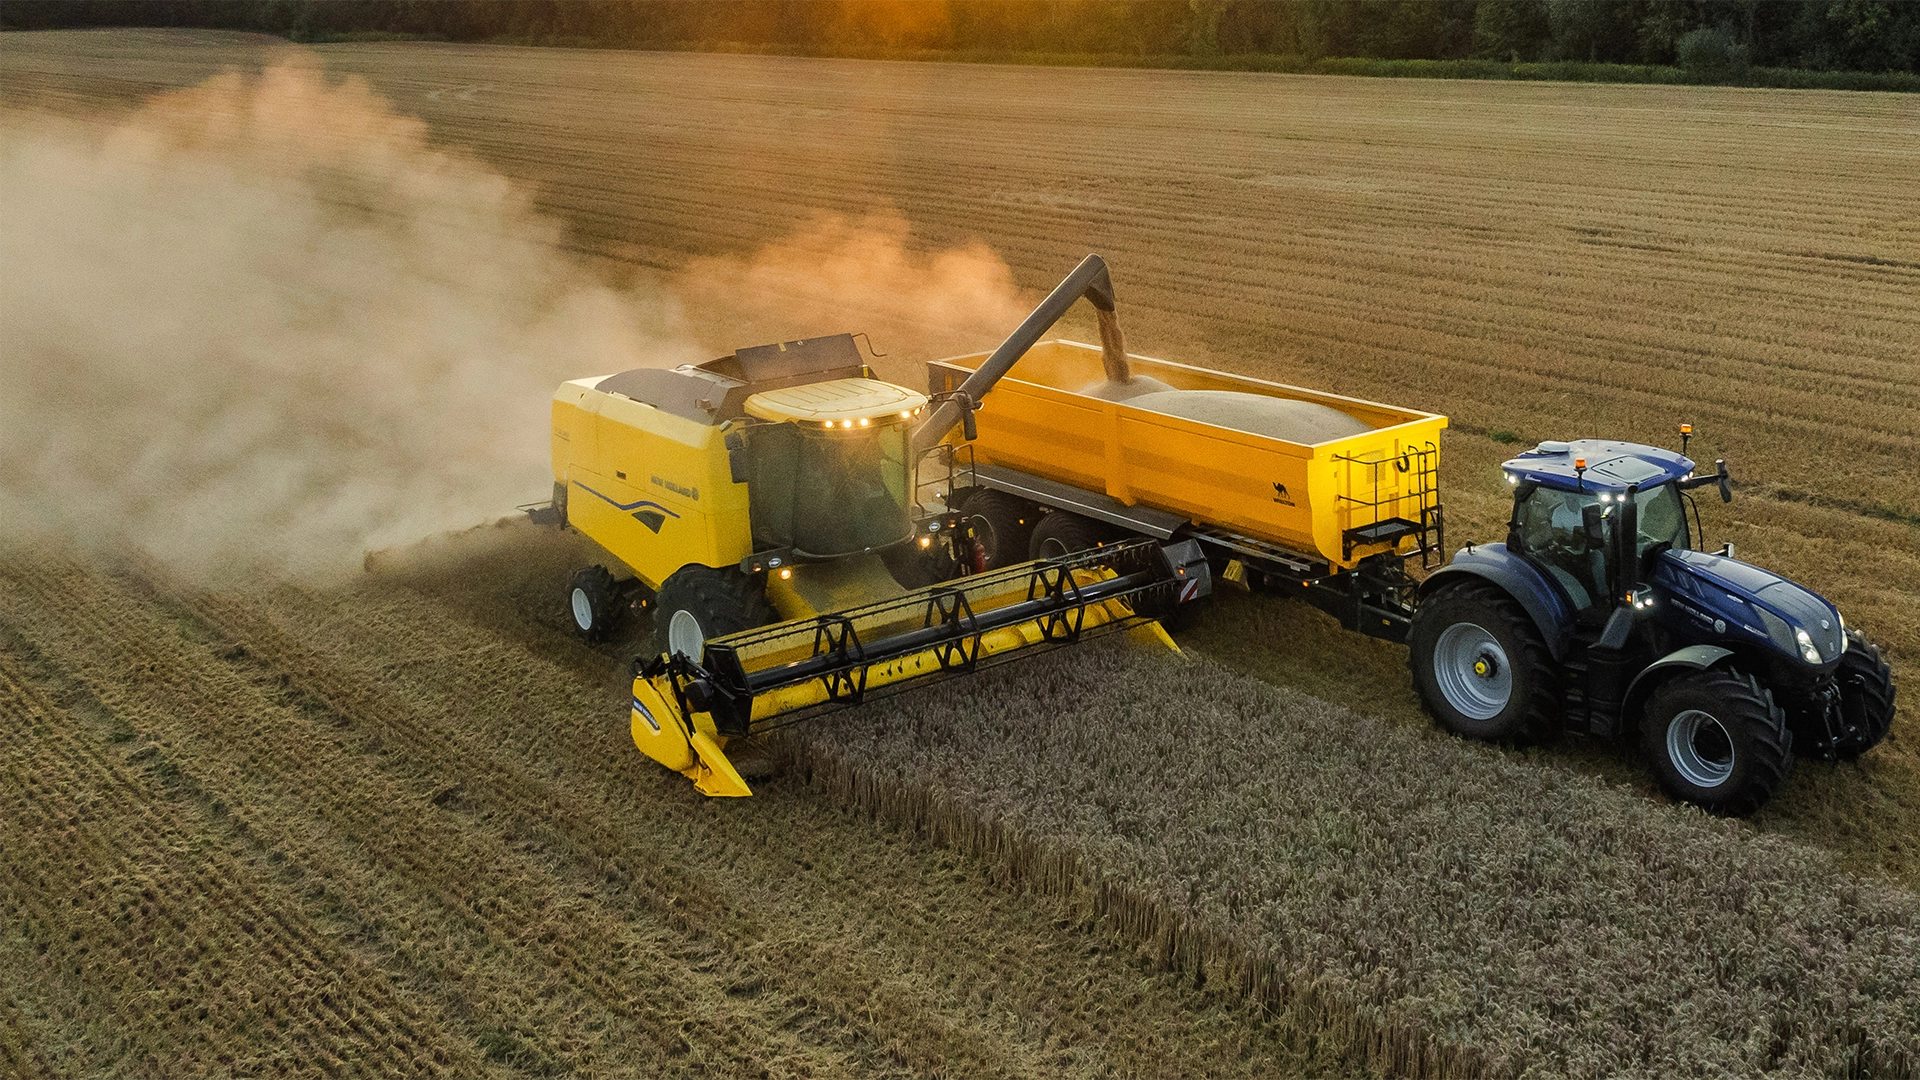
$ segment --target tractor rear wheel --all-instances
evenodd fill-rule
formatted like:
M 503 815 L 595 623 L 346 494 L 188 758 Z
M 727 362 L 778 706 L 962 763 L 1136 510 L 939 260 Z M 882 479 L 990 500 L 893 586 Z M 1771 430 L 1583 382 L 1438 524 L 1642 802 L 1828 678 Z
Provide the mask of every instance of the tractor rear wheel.
M 1643 747 L 1656 776 L 1668 794 L 1722 816 L 1747 816 L 1761 807 L 1781 785 L 1792 765 L 1792 740 L 1784 715 L 1768 691 L 1752 675 L 1717 669 L 1677 676 L 1658 687 L 1650 698 L 1641 725 Z
M 992 489 L 975 489 L 961 507 L 961 526 L 963 530 L 961 561 L 974 572 L 982 572 L 1020 563 L 1028 558 L 1029 542 L 1039 515 L 1035 507 L 1014 496 Z
M 658 592 L 654 613 L 655 633 L 663 650 L 671 655 L 684 655 L 697 662 L 703 659 L 706 640 L 759 627 L 775 620 L 760 581 L 735 569 L 688 565 L 668 577 Z
M 603 566 L 595 565 L 580 569 L 573 575 L 568 588 L 569 612 L 575 635 L 590 643 L 604 640 L 618 627 L 625 610 L 618 587 L 610 571 Z
M 1840 758 L 1851 760 L 1880 743 L 1888 735 L 1895 710 L 1895 688 L 1892 683 L 1890 668 L 1879 650 L 1861 631 L 1849 630 L 1848 650 L 1842 657 L 1837 673 L 1841 696 L 1841 712 L 1848 729 L 1833 750 Z
M 1428 710 L 1446 729 L 1473 739 L 1527 743 L 1543 737 L 1559 714 L 1560 702 L 1556 669 L 1544 640 L 1528 614 L 1502 590 L 1489 583 L 1471 580 L 1438 593 L 1422 601 L 1413 619 L 1409 639 L 1409 661 L 1415 685 Z

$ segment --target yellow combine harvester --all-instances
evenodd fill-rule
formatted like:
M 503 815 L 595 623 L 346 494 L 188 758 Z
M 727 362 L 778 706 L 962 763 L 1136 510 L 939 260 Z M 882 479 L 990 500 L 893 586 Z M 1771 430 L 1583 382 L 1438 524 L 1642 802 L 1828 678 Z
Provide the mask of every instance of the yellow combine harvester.
M 1156 622 L 1210 595 L 1214 574 L 1292 579 L 1354 627 L 1403 636 L 1407 543 L 1422 556 L 1439 549 L 1438 452 L 1441 417 L 1127 355 L 1105 262 L 1089 255 L 994 352 L 934 363 L 928 395 L 873 378 L 851 334 L 751 348 L 703 365 L 632 371 L 562 384 L 553 401 L 554 502 L 533 516 L 579 529 L 633 574 L 624 580 L 599 565 L 575 575 L 568 600 L 579 633 L 598 638 L 627 610 L 651 608 L 664 653 L 636 668 L 630 724 L 637 746 L 711 795 L 751 794 L 725 753 L 725 743 L 827 708 L 858 703 L 874 691 L 962 671 L 1127 626 L 1172 645 Z M 1098 312 L 1102 347 L 1039 339 L 1081 297 Z

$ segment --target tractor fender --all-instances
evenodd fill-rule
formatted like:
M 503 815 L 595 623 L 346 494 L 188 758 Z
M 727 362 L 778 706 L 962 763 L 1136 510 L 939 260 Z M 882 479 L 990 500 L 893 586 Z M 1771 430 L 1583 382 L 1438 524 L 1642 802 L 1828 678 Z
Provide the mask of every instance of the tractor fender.
M 1499 587 L 1521 605 L 1535 624 L 1555 661 L 1563 660 L 1574 613 L 1555 585 L 1538 569 L 1507 549 L 1504 543 L 1471 546 L 1458 552 L 1450 563 L 1427 578 L 1417 591 L 1420 600 L 1470 578 L 1485 580 Z
M 1629 721 L 1637 717 L 1640 708 L 1659 685 L 1680 672 L 1708 670 L 1734 654 L 1731 650 L 1714 645 L 1698 644 L 1675 650 L 1642 670 L 1631 682 L 1623 699 L 1621 717 Z

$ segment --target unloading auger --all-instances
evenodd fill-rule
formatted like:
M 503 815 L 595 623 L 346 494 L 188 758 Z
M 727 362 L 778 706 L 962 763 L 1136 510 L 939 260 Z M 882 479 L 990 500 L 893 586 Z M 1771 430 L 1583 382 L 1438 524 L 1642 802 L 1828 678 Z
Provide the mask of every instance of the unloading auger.
M 1107 266 L 1089 254 L 962 384 L 935 397 L 876 379 L 849 334 L 749 348 L 704 365 L 630 371 L 563 384 L 553 402 L 554 501 L 534 511 L 535 520 L 573 525 L 634 573 L 623 580 L 599 565 L 581 570 L 569 588 L 569 606 L 582 637 L 601 638 L 625 612 L 651 609 L 664 654 L 635 663 L 630 727 L 637 747 L 712 795 L 752 794 L 725 752 L 726 742 L 889 691 L 1125 628 L 1174 647 L 1154 619 L 1211 592 L 1208 560 L 1196 541 L 1103 536 L 1023 562 L 985 557 L 1004 546 L 965 527 L 958 497 L 973 491 L 968 441 L 985 394 L 1082 297 L 1095 306 L 1113 366 L 1126 368 Z

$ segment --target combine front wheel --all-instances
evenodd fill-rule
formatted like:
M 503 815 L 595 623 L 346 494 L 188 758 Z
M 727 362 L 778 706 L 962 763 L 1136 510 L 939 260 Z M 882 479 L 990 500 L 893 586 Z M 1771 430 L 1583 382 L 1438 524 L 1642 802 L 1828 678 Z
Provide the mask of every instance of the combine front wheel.
M 1475 581 L 1456 586 L 1424 600 L 1413 618 L 1409 640 L 1409 661 L 1416 686 L 1430 714 L 1455 733 L 1481 740 L 1527 742 L 1541 738 L 1558 709 L 1554 666 L 1544 641 L 1528 614 L 1496 586 Z
M 1037 509 L 1019 498 L 992 489 L 975 489 L 961 509 L 964 548 L 961 553 L 962 563 L 971 563 L 970 569 L 977 573 L 1019 563 L 1027 559 L 1029 542 L 1038 516 Z
M 1854 759 L 1883 740 L 1889 731 L 1895 710 L 1895 689 L 1891 680 L 1891 672 L 1879 649 L 1857 630 L 1848 631 L 1849 646 L 1840 663 L 1837 674 L 1841 693 L 1842 716 L 1849 729 L 1833 749 L 1841 759 Z
M 697 663 L 703 658 L 705 640 L 759 627 L 774 620 L 774 613 L 758 581 L 734 569 L 689 565 L 668 576 L 658 593 L 654 616 L 656 635 L 667 653 L 686 656 Z
M 1751 676 L 1724 670 L 1710 670 L 1673 678 L 1654 691 L 1641 726 L 1644 750 L 1661 785 L 1670 795 L 1721 815 L 1744 816 L 1753 813 L 1771 797 L 1792 766 L 1791 736 L 1770 694 Z
M 1112 529 L 1090 519 L 1063 510 L 1054 510 L 1047 513 L 1032 531 L 1027 551 L 1027 558 L 1056 558 L 1096 547 L 1113 540 L 1115 535 Z

